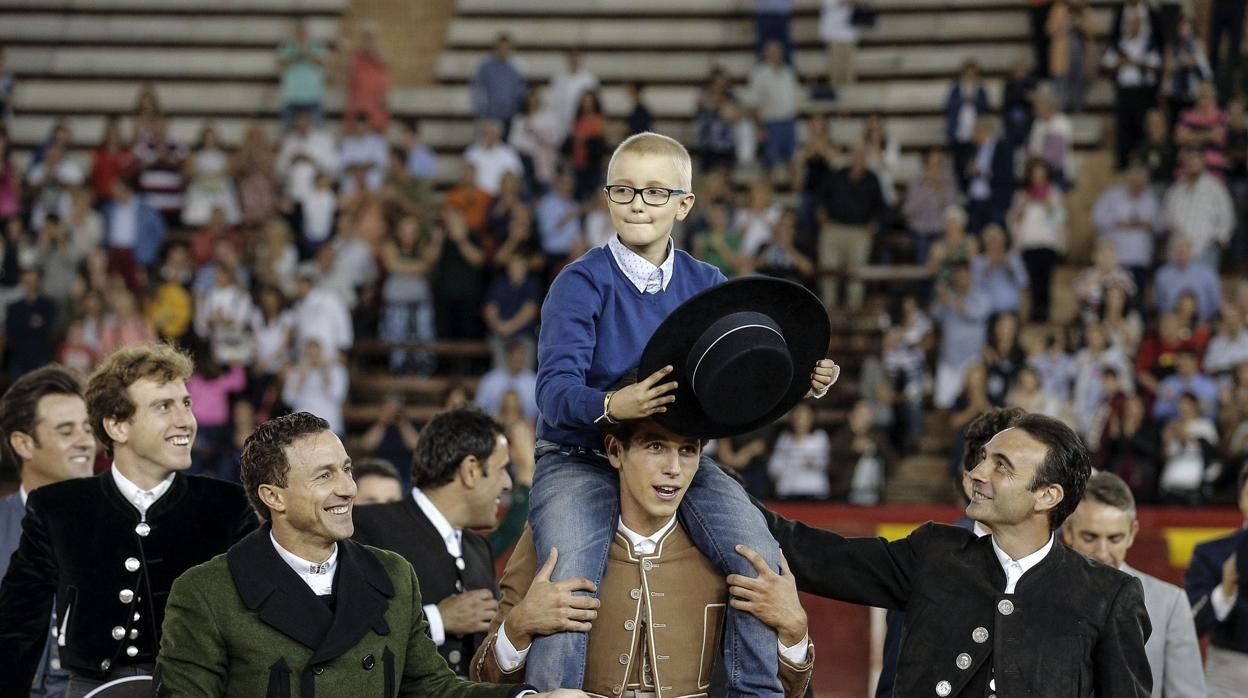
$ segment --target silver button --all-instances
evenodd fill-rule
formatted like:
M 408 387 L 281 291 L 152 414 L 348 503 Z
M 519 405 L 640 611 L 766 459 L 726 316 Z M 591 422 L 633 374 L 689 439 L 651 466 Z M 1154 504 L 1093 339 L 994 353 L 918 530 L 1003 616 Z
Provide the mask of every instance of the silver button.
M 129 603 L 133 600 L 134 596 L 134 592 L 128 589 L 124 589 L 119 592 L 118 597 L 121 603 Z
M 997 606 L 999 612 L 1003 615 L 1011 615 L 1015 609 L 1014 605 L 1010 599 L 1002 599 Z
M 462 656 L 459 650 L 451 650 L 448 654 L 447 659 L 452 663 L 457 663 L 461 660 Z
M 108 671 L 111 666 L 111 662 L 109 659 L 105 659 L 100 662 L 100 671 Z
M 623 688 L 619 685 L 615 685 L 612 689 L 612 694 L 617 696 L 621 694 Z
M 996 694 L 994 693 L 988 695 L 988 698 L 996 698 Z
M 457 557 L 455 563 L 456 567 L 461 571 L 465 570 L 466 565 L 464 559 L 461 557 Z
M 625 621 L 624 626 L 625 631 L 633 631 L 635 627 L 635 623 L 632 619 Z
M 967 653 L 960 653 L 956 658 L 956 664 L 959 669 L 966 670 L 972 665 L 972 657 Z
M 133 640 L 138 638 L 139 632 L 137 628 L 135 628 L 130 630 L 129 634 L 129 638 Z
M 460 580 L 456 580 L 455 585 L 456 591 L 461 593 L 464 592 L 464 583 Z
M 639 588 L 635 588 L 630 591 L 630 597 L 635 600 L 641 599 L 641 591 Z
M 972 640 L 978 644 L 986 642 L 989 637 L 989 633 L 987 629 L 981 626 L 974 629 L 972 633 Z
M 943 698 L 950 695 L 952 688 L 950 682 L 943 680 L 938 682 L 935 689 L 937 695 Z
M 627 665 L 630 658 L 628 654 L 621 654 L 618 659 L 619 663 L 622 665 Z
M 115 626 L 111 632 L 112 638 L 115 640 L 121 640 L 125 637 L 126 631 L 122 626 Z
M 136 646 L 131 645 L 126 648 L 126 652 L 127 656 L 132 658 L 138 655 L 139 651 Z
M 643 569 L 646 571 L 650 571 L 653 567 L 653 563 L 649 560 L 645 560 L 642 564 Z
M 124 565 L 126 570 L 130 572 L 136 572 L 140 567 L 140 563 L 138 559 L 133 557 L 130 557 L 125 560 Z
M 133 621 L 135 621 L 135 622 L 139 621 L 141 616 L 137 611 L 133 616 Z
M 135 533 L 141 537 L 145 537 L 149 535 L 151 530 L 150 525 L 145 522 L 141 522 L 135 526 Z

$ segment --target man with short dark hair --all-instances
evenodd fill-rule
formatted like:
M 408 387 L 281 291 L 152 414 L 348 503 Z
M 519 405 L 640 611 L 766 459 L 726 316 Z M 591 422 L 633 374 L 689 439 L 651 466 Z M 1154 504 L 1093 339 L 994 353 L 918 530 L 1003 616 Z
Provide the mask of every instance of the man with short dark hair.
M 928 522 L 900 541 L 844 537 L 795 522 L 773 520 L 772 531 L 791 564 L 800 590 L 848 602 L 907 610 L 906 637 L 898 663 L 896 695 L 976 696 L 1017 694 L 1042 689 L 1045 695 L 1147 698 L 1153 686 L 1144 644 L 1151 630 L 1139 580 L 1089 560 L 1054 541 L 1053 532 L 1077 506 L 1091 471 L 1090 458 L 1073 431 L 1056 419 L 1030 413 L 988 441 L 971 473 L 967 516 L 992 528 L 992 535 L 979 538 L 965 529 Z M 755 581 L 735 574 L 728 579 L 734 596 L 753 593 Z M 746 558 L 758 557 L 749 548 L 738 547 Z
M 20 279 L 23 294 L 9 304 L 4 315 L 5 331 L 0 337 L 0 348 L 7 350 L 10 378 L 16 379 L 42 365 L 55 355 L 56 303 L 42 291 L 43 272 L 39 266 L 30 266 L 22 269 Z
M 24 375 L 11 385 L 0 400 L 0 445 L 6 461 L 16 467 L 20 477 L 19 491 L 0 499 L 0 580 L 5 576 L 12 553 L 18 548 L 29 494 L 42 486 L 69 479 L 91 476 L 94 461 L 95 442 L 78 378 L 60 364 L 49 364 Z M 30 695 L 61 695 L 69 675 L 60 669 L 48 669 L 48 662 L 54 654 L 54 647 L 46 641 Z
M 28 692 L 41 657 L 54 600 L 59 623 L 57 639 L 62 664 L 71 674 L 66 695 L 78 698 L 111 679 L 150 674 L 154 667 L 166 597 L 174 579 L 188 569 L 223 551 L 257 525 L 238 485 L 204 477 L 186 475 L 197 426 L 186 384 L 194 369 L 191 359 L 168 345 L 140 345 L 123 348 L 102 362 L 89 379 L 85 396 L 92 431 L 113 458 L 113 468 L 99 475 L 47 485 L 29 494 L 21 541 L 0 587 L 0 653 L 7 671 L 0 672 L 0 696 L 21 695 Z
M 412 463 L 412 491 L 399 502 L 358 509 L 355 514 L 356 540 L 398 553 L 417 569 L 430 636 L 454 673 L 466 678 L 470 661 L 498 607 L 493 557 L 487 540 L 473 530 L 495 528 L 500 496 L 511 488 L 508 442 L 503 427 L 490 417 L 473 408 L 457 408 L 437 414 L 421 432 Z
M 378 458 L 365 458 L 355 463 L 353 470 L 354 477 L 357 487 L 357 494 L 354 501 L 356 506 L 394 502 L 402 500 L 402 486 L 399 472 L 389 461 Z
M 1153 632 L 1145 646 L 1154 680 L 1152 698 L 1174 698 L 1206 695 L 1200 649 L 1190 608 L 1182 589 L 1131 567 L 1124 561 L 1139 529 L 1134 498 L 1128 485 L 1118 476 L 1109 472 L 1099 472 L 1090 478 L 1084 498 L 1062 527 L 1064 542 L 1078 552 L 1139 579 L 1143 587 L 1145 602 Z
M 353 501 L 356 493 L 351 460 L 327 421 L 303 411 L 262 423 L 246 441 L 242 456 L 242 476 L 248 499 L 265 524 L 228 550 L 180 577 L 171 590 L 158 663 L 157 695 L 336 696 L 363 695 L 489 698 L 521 695 L 532 688 L 464 683 L 450 671 L 429 642 L 419 587 L 411 566 L 398 555 L 351 542 Z

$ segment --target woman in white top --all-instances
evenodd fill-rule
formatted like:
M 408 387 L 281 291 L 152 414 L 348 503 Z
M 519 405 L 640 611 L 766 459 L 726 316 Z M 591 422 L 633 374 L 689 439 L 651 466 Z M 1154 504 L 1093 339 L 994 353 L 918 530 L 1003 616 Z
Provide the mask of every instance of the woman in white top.
M 861 140 L 866 149 L 868 167 L 876 176 L 879 181 L 882 195 L 886 205 L 891 208 L 897 206 L 897 194 L 895 182 L 895 176 L 900 160 L 900 146 L 897 140 L 890 136 L 879 113 L 871 113 L 863 124 Z
M 1053 269 L 1064 257 L 1067 248 L 1065 203 L 1060 189 L 1051 182 L 1048 164 L 1039 160 L 1030 160 L 1025 167 L 1025 186 L 1016 192 L 1013 204 L 1007 217 L 1016 251 L 1020 252 L 1031 283 L 1031 321 L 1047 323 L 1049 315 L 1051 280 Z
M 214 287 L 198 300 L 193 322 L 196 334 L 211 344 L 213 360 L 222 365 L 240 364 L 249 365 L 254 360 L 255 339 L 250 330 L 253 306 L 250 295 L 238 282 L 234 270 L 222 265 L 217 265 Z
M 182 216 L 183 223 L 188 226 L 202 226 L 207 224 L 214 208 L 221 208 L 229 224 L 233 226 L 239 223 L 241 216 L 233 180 L 230 174 L 230 158 L 220 146 L 216 130 L 211 126 L 205 126 L 201 133 L 199 146 L 186 163 L 185 175 L 189 181 Z
M 790 427 L 778 437 L 768 464 L 768 471 L 773 481 L 776 496 L 783 498 L 800 498 L 823 499 L 829 495 L 828 469 L 830 456 L 830 441 L 826 432 L 820 429 L 814 429 L 814 415 L 811 406 L 802 402 L 790 414 Z
M 282 398 L 294 411 L 306 411 L 325 419 L 333 431 L 341 437 L 345 437 L 345 420 L 343 412 L 343 403 L 347 396 L 349 379 L 347 370 L 337 358 L 337 351 L 328 359 L 318 339 L 309 339 L 304 343 L 302 360 L 290 367 L 285 374 Z

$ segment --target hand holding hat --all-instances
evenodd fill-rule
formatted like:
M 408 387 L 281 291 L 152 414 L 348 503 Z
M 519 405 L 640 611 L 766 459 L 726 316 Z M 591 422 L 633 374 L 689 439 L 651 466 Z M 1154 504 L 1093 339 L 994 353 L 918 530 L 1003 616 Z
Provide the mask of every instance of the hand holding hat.
M 611 419 L 623 421 L 639 419 L 667 411 L 665 405 L 672 403 L 676 398 L 670 393 L 676 389 L 678 384 L 674 381 L 658 383 L 673 372 L 673 367 L 669 365 L 656 371 L 639 382 L 627 386 L 615 392 L 610 398 L 608 415 Z

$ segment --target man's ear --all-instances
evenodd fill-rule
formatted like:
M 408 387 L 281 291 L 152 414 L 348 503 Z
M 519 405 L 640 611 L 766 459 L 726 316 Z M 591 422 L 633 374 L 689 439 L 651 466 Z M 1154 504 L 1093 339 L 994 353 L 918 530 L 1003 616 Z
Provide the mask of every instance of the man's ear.
M 102 423 L 105 433 L 110 437 L 114 444 L 123 444 L 128 442 L 130 425 L 129 421 L 124 421 L 111 417 L 104 417 Z
M 457 476 L 464 488 L 472 489 L 482 476 L 480 462 L 476 456 L 470 455 L 462 459 L 457 470 Z
M 34 457 L 35 440 L 32 436 L 20 431 L 14 431 L 9 436 L 9 443 L 12 448 L 20 460 L 27 460 Z
M 1047 512 L 1055 508 L 1064 498 L 1064 491 L 1061 485 L 1054 483 L 1043 486 L 1036 493 L 1036 511 Z
M 258 486 L 258 492 L 260 499 L 270 511 L 272 513 L 285 512 L 286 508 L 282 489 L 270 484 L 262 484 Z

